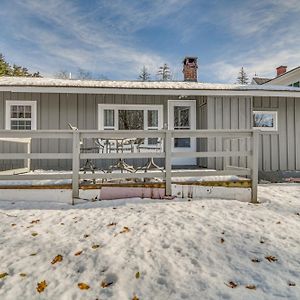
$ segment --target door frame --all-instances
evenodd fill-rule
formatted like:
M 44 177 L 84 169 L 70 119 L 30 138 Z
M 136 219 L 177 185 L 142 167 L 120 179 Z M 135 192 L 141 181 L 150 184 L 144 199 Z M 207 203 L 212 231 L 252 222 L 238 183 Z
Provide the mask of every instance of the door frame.
M 190 112 L 190 130 L 195 130 L 197 125 L 196 122 L 197 118 L 196 105 L 197 101 L 194 99 L 191 99 L 187 100 L 168 100 L 168 129 L 170 130 L 174 130 L 174 114 L 172 109 L 171 108 L 175 106 L 189 106 L 191 107 Z M 182 147 L 174 147 L 174 138 L 172 141 L 172 151 L 175 152 L 196 152 L 197 149 L 196 138 L 190 138 L 190 147 L 186 148 Z M 197 165 L 197 158 L 189 157 L 191 158 L 176 158 L 172 159 L 172 164 L 177 165 Z

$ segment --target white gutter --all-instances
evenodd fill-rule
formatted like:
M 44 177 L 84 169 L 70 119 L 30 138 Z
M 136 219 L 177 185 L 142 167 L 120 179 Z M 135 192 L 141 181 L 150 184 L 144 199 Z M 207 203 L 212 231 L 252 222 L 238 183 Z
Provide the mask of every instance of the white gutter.
M 254 89 L 252 90 L 244 90 L 216 89 L 217 90 L 209 89 L 205 90 L 203 89 L 195 90 L 189 89 L 153 89 L 109 88 L 88 88 L 84 87 L 80 88 L 76 87 L 49 87 L 27 86 L 0 86 L 0 91 L 7 91 L 17 93 L 54 93 L 77 94 L 112 94 L 141 95 L 158 95 L 181 96 L 264 96 L 287 97 L 291 97 L 300 98 L 300 91 L 291 91 L 269 90 Z

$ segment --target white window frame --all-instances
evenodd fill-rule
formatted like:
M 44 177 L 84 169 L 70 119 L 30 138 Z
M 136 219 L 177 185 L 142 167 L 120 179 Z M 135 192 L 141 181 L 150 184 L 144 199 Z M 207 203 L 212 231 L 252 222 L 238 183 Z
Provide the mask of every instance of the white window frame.
M 5 118 L 6 120 L 5 125 L 5 129 L 7 130 L 11 130 L 11 119 L 12 121 L 11 114 L 11 106 L 15 105 L 24 106 L 31 106 L 31 117 L 30 119 L 28 118 L 31 122 L 31 130 L 36 130 L 37 128 L 37 105 L 36 101 L 31 101 L 21 100 L 15 101 L 11 100 L 7 100 L 6 103 L 6 113 Z
M 273 123 L 274 123 L 273 127 L 255 127 L 254 124 L 254 120 L 253 123 L 253 128 L 255 129 L 259 129 L 263 131 L 277 131 L 278 129 L 278 112 L 276 111 L 262 111 L 254 110 L 253 113 L 253 119 L 255 114 L 269 114 L 273 115 Z
M 144 129 L 142 130 L 158 130 L 163 128 L 163 105 L 149 105 L 127 104 L 98 104 L 98 129 L 101 130 L 118 130 L 118 110 L 143 110 L 144 114 Z M 103 123 L 104 115 L 104 110 L 114 110 L 114 126 L 105 128 Z M 148 127 L 148 111 L 151 110 L 157 110 L 158 112 L 158 126 L 156 127 Z

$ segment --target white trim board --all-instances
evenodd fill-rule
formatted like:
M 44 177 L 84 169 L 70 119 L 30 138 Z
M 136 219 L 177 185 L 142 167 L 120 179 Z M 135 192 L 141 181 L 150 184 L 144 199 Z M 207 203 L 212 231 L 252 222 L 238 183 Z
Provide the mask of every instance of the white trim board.
M 300 91 L 288 91 L 266 90 L 200 90 L 178 89 L 148 89 L 114 88 L 92 88 L 64 87 L 52 87 L 14 86 L 1 86 L 0 91 L 20 92 L 37 93 L 59 93 L 82 94 L 108 94 L 141 95 L 158 95 L 181 96 L 263 96 L 286 97 L 300 98 Z

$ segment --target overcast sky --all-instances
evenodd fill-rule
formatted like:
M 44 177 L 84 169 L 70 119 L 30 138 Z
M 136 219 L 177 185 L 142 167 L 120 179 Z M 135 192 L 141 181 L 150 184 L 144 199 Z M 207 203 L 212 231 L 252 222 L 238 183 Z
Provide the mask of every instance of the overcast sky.
M 111 79 L 124 79 L 135 80 L 143 64 L 149 69 L 151 74 L 155 75 L 159 66 L 166 62 L 170 65 L 175 80 L 182 80 L 181 63 L 185 56 L 197 56 L 199 60 L 199 82 L 234 82 L 242 65 L 251 78 L 255 73 L 260 76 L 275 77 L 275 67 L 286 64 L 289 69 L 300 65 L 300 0 L 294 0 L 161 0 L 10 0 L 0 0 L 1 5 L 0 16 L 0 50 L 10 63 L 16 63 L 27 67 L 32 71 L 39 71 L 45 76 L 51 76 L 60 70 L 75 72 L 79 67 L 88 70 L 95 76 L 102 74 Z

